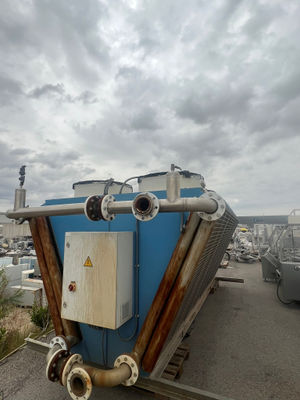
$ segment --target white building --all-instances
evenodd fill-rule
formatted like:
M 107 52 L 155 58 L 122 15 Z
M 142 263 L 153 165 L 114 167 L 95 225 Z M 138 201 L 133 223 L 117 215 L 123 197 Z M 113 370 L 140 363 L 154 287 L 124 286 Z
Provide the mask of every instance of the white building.
M 6 217 L 5 213 L 1 212 L 0 213 L 0 237 L 3 237 L 7 239 L 11 239 L 17 237 L 31 236 L 29 225 L 27 221 L 20 225 L 17 224 L 12 220 Z

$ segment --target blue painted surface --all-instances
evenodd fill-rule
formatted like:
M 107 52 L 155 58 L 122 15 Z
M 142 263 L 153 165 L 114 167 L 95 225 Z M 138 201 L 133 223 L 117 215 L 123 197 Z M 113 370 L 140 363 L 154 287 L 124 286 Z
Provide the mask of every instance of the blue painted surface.
M 139 326 L 137 334 L 141 328 L 147 313 L 179 237 L 181 213 L 160 213 L 153 221 L 139 223 L 139 256 L 140 272 L 139 295 Z M 85 324 L 80 324 L 83 340 L 72 350 L 81 354 L 85 360 L 104 365 L 106 359 L 108 367 L 113 367 L 114 360 L 121 354 L 132 351 L 137 335 L 128 342 L 122 341 L 119 334 L 123 337 L 128 337 L 134 332 L 136 319 L 132 318 L 117 331 L 106 329 L 104 331 L 100 328 L 92 327 Z M 131 215 L 117 215 L 114 221 L 110 222 L 101 221 L 91 222 L 83 214 L 73 216 L 62 216 L 50 218 L 55 238 L 62 261 L 64 257 L 65 232 L 122 231 L 129 231 L 136 232 L 136 219 Z M 76 203 L 84 202 L 86 198 L 69 198 L 65 199 L 46 200 L 45 205 Z M 199 196 L 203 193 L 201 189 L 195 188 L 181 190 L 181 197 L 190 197 Z M 131 200 L 135 197 L 136 193 L 129 194 L 115 195 L 116 200 Z M 166 191 L 152 192 L 159 198 L 166 198 Z M 133 280 L 134 278 L 134 264 L 133 266 Z

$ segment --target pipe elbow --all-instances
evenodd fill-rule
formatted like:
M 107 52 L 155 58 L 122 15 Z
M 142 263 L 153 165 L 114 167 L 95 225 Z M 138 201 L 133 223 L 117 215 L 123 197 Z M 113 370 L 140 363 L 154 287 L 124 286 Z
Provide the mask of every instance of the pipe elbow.
M 103 370 L 95 368 L 85 367 L 86 366 L 81 367 L 87 372 L 90 373 L 90 377 L 93 385 L 99 387 L 99 386 L 106 387 L 113 387 L 125 383 L 131 376 L 131 371 L 130 367 L 126 364 L 122 364 L 118 367 L 114 367 L 113 369 Z
M 113 387 L 122 384 L 126 386 L 134 385 L 138 378 L 139 374 L 139 370 L 138 365 L 134 358 L 130 355 L 121 355 L 116 359 L 113 369 L 105 370 L 84 364 L 83 365 L 81 356 L 79 354 L 75 355 L 72 355 L 69 361 L 64 364 L 64 368 L 62 372 L 63 384 L 66 385 L 69 393 L 72 398 L 78 400 L 88 400 L 91 394 L 93 386 L 102 387 Z

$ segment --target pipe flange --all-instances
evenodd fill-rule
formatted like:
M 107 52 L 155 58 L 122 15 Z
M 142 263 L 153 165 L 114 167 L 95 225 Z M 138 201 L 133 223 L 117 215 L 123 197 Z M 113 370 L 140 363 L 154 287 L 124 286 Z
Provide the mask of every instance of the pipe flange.
M 69 354 L 69 352 L 65 350 L 61 349 L 59 349 L 52 355 L 47 365 L 46 370 L 46 376 L 49 380 L 53 382 L 57 382 L 59 379 L 59 375 L 57 372 L 57 365 L 58 361 L 64 357 L 67 357 Z
M 75 367 L 77 368 L 72 369 L 68 376 L 67 381 L 67 388 L 70 395 L 73 400 L 88 400 L 92 392 L 92 387 L 93 387 L 91 379 L 88 373 L 83 369 L 79 367 Z
M 66 386 L 67 384 L 67 380 L 68 376 L 72 369 L 74 364 L 76 363 L 79 364 L 83 364 L 83 360 L 81 355 L 79 354 L 73 354 L 68 360 L 67 362 L 66 362 L 61 375 L 61 382 L 63 386 Z
M 114 367 L 116 368 L 120 367 L 121 364 L 127 364 L 129 367 L 131 371 L 131 375 L 128 379 L 121 383 L 126 386 L 131 386 L 135 384 L 138 378 L 139 374 L 139 370 L 138 366 L 136 362 L 131 356 L 124 354 L 122 355 L 121 355 L 116 359 L 114 363 Z
M 62 379 L 63 377 L 63 372 L 66 365 L 69 360 L 72 356 L 72 354 L 71 354 L 63 360 L 62 363 L 60 370 L 59 377 L 59 381 L 62 386 L 64 386 L 63 383 Z
M 217 220 L 222 217 L 225 212 L 226 208 L 226 204 L 224 200 L 215 192 L 211 191 L 207 191 L 200 197 L 202 198 L 206 198 L 211 199 L 215 201 L 217 205 L 217 209 L 214 213 L 198 212 L 196 213 L 204 220 L 209 221 L 213 221 Z
M 98 221 L 102 219 L 101 206 L 102 201 L 103 197 L 95 195 L 92 195 L 87 198 L 84 204 L 84 212 L 87 218 L 91 221 Z
M 138 194 L 135 198 L 132 203 L 132 212 L 136 219 L 137 219 L 144 222 L 149 221 L 156 217 L 159 211 L 159 200 L 153 193 L 149 192 L 143 192 Z
M 101 204 L 101 210 L 102 218 L 107 221 L 112 221 L 114 218 L 115 220 L 115 214 L 109 212 L 108 209 L 109 203 L 110 203 L 116 200 L 115 199 L 114 196 L 110 195 L 107 195 L 103 197 Z
M 54 337 L 50 342 L 50 348 L 52 348 L 56 345 L 58 345 L 64 350 L 69 351 L 70 349 L 66 339 L 63 335 L 61 335 Z

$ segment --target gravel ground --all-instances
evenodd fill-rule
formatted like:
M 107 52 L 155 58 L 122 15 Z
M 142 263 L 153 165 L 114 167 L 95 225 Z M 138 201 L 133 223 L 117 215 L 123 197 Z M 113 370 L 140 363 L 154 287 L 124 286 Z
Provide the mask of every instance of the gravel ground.
M 184 372 L 179 382 L 229 397 L 236 400 L 300 400 L 300 382 L 299 378 L 300 362 L 299 352 L 300 344 L 300 328 L 299 305 L 284 306 L 278 302 L 275 292 L 275 285 L 261 281 L 261 264 L 247 264 L 231 263 L 231 268 L 220 270 L 219 275 L 245 278 L 245 284 L 231 283 L 221 283 L 221 287 L 207 299 L 195 323 L 193 333 L 187 340 L 191 347 L 190 358 L 184 363 Z M 70 399 L 64 387 L 47 381 L 45 375 L 45 356 L 25 348 L 10 357 L 0 364 L 0 388 L 3 392 L 5 400 L 57 400 Z M 95 388 L 91 399 L 137 399 L 141 400 L 154 398 L 124 387 L 109 389 Z

